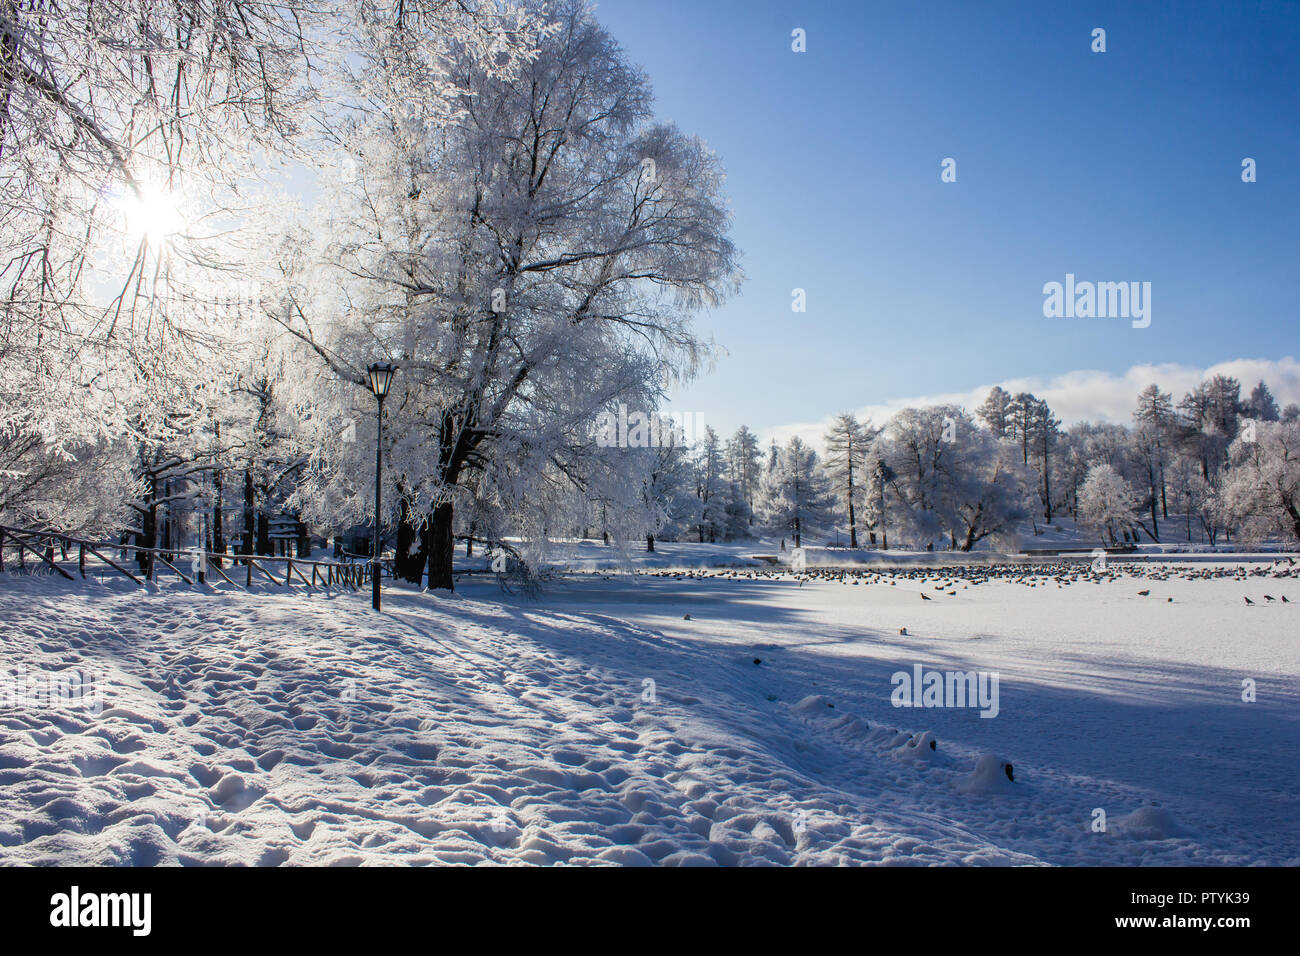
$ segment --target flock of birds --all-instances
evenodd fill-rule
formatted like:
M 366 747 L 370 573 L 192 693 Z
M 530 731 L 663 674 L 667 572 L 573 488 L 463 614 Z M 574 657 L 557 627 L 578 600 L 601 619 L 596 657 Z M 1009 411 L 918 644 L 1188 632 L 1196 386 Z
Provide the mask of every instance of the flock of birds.
M 1099 566 L 1088 560 L 1017 564 L 967 564 L 938 567 L 910 567 L 810 568 L 796 572 L 787 567 L 698 569 L 694 570 L 642 570 L 643 575 L 676 580 L 797 581 L 800 586 L 809 581 L 832 582 L 856 586 L 863 584 L 897 586 L 899 581 L 917 582 L 929 590 L 919 591 L 922 601 L 930 601 L 939 596 L 956 597 L 959 592 L 995 581 L 1007 581 L 1031 588 L 1061 588 L 1088 583 L 1100 584 L 1135 578 L 1158 583 L 1173 580 L 1235 579 L 1246 586 L 1260 578 L 1281 581 L 1300 577 L 1300 563 L 1289 557 L 1267 564 L 1237 566 L 1131 562 Z M 1261 599 L 1266 603 L 1295 603 L 1279 590 L 1277 595 L 1264 593 Z M 1258 602 L 1247 595 L 1242 595 L 1246 606 L 1255 606 Z M 1152 587 L 1136 591 L 1140 597 L 1150 597 Z

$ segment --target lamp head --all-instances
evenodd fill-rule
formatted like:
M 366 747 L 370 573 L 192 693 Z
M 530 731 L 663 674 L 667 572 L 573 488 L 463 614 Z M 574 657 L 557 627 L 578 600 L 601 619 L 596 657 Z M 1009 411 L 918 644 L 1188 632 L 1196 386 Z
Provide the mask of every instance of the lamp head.
M 383 400 L 389 392 L 396 369 L 394 365 L 386 363 L 374 363 L 368 367 L 369 387 L 378 399 Z

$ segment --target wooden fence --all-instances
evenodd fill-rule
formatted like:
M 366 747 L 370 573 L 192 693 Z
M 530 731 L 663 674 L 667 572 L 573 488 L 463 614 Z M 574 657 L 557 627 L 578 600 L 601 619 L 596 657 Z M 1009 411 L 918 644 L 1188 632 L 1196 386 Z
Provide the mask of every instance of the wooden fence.
M 56 532 L 0 526 L 0 573 L 5 570 L 5 548 L 17 551 L 20 565 L 25 563 L 25 555 L 31 555 L 43 566 L 69 580 L 77 580 L 62 564 L 75 560 L 78 573 L 85 578 L 87 555 L 97 559 L 106 567 L 142 585 L 146 580 L 157 580 L 159 565 L 169 569 L 188 585 L 203 584 L 210 572 L 239 588 L 223 566 L 228 563 L 233 573 L 238 565 L 243 565 L 245 589 L 251 587 L 255 570 L 276 586 L 290 587 L 296 580 L 308 587 L 339 587 L 361 588 L 369 582 L 372 563 L 367 556 L 364 561 L 337 562 L 268 555 L 244 555 L 203 551 L 204 561 L 197 561 L 198 551 L 150 548 L 128 543 L 95 542 Z M 134 572 L 125 567 L 132 560 L 121 555 L 134 552 L 136 565 L 145 565 Z M 172 562 L 182 563 L 191 560 L 191 577 Z M 391 574 L 390 562 L 380 561 L 381 573 Z M 109 556 L 116 552 L 122 563 Z M 310 567 L 310 580 L 304 571 Z

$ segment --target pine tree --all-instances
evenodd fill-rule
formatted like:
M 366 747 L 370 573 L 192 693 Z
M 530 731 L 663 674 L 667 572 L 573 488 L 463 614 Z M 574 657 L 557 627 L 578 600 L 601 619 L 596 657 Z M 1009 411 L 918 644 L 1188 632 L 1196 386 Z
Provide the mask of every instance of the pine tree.
M 835 512 L 834 502 L 829 479 L 819 463 L 817 453 L 796 436 L 789 440 L 776 459 L 776 465 L 765 475 L 763 491 L 764 522 L 774 533 L 791 534 L 796 548 L 801 547 L 802 535 L 827 529 L 833 524 Z
M 999 386 L 995 386 L 989 393 L 984 402 L 976 412 L 977 416 L 986 424 L 996 438 L 1006 438 L 1011 427 L 1011 417 L 1013 401 L 1011 395 Z
M 725 466 L 719 437 L 711 426 L 707 428 L 696 459 L 696 493 L 701 505 L 701 514 L 697 530 L 700 542 L 715 542 L 720 532 L 725 533 L 728 482 L 725 475 Z
M 1273 395 L 1265 383 L 1261 379 L 1255 387 L 1245 405 L 1245 413 L 1258 421 L 1275 422 L 1280 420 L 1279 408 Z
M 1053 516 L 1051 478 L 1051 453 L 1060 434 L 1060 420 L 1056 418 L 1045 400 L 1037 400 L 1032 408 L 1031 429 L 1037 454 L 1040 474 L 1040 491 L 1044 507 L 1045 520 L 1050 523 Z
M 868 425 L 861 424 L 852 414 L 842 413 L 833 420 L 825 437 L 827 454 L 826 467 L 837 497 L 842 504 L 848 517 L 851 548 L 857 549 L 857 513 L 862 505 L 866 486 L 866 456 L 874 434 Z
M 1144 443 L 1153 454 L 1159 481 L 1161 512 L 1163 517 L 1168 518 L 1166 469 L 1167 463 L 1167 450 L 1173 438 L 1177 422 L 1171 395 L 1161 391 L 1157 385 L 1151 384 L 1140 393 L 1134 413 L 1134 419 L 1140 429 L 1145 431 Z M 1153 512 L 1152 519 L 1154 525 L 1156 520 Z
M 728 478 L 738 486 L 738 492 L 745 503 L 751 515 L 751 521 L 762 472 L 762 458 L 757 436 L 743 424 L 726 443 L 724 453 L 726 458 Z

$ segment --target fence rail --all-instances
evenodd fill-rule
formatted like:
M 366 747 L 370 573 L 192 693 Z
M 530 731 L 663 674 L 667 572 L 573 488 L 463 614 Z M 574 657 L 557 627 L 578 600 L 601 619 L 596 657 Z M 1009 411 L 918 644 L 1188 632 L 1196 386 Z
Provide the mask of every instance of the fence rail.
M 0 525 L 0 572 L 6 570 L 5 549 L 10 546 L 18 555 L 20 565 L 25 565 L 25 556 L 30 554 L 42 565 L 69 580 L 77 580 L 60 562 L 70 562 L 69 552 L 75 551 L 77 572 L 85 578 L 87 554 L 97 558 L 108 568 L 142 585 L 148 580 L 156 580 L 159 563 L 169 569 L 188 585 L 205 584 L 208 572 L 214 572 L 231 585 L 241 587 L 222 567 L 228 562 L 231 570 L 242 563 L 245 573 L 244 588 L 252 588 L 254 569 L 276 586 L 290 587 L 295 578 L 308 588 L 341 586 L 357 589 L 367 585 L 372 566 L 371 559 L 344 562 L 315 560 L 298 557 L 155 548 L 120 542 L 93 541 L 58 532 Z M 136 565 L 143 565 L 136 574 L 108 556 L 114 552 L 134 552 Z M 182 555 L 198 567 L 190 577 L 172 562 L 182 560 Z M 380 560 L 381 574 L 391 574 L 391 562 Z M 283 566 L 275 570 L 283 575 L 283 580 L 267 568 L 278 562 Z M 303 569 L 311 568 L 309 580 Z

